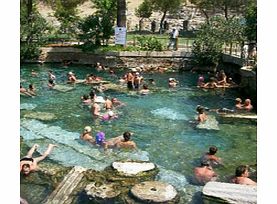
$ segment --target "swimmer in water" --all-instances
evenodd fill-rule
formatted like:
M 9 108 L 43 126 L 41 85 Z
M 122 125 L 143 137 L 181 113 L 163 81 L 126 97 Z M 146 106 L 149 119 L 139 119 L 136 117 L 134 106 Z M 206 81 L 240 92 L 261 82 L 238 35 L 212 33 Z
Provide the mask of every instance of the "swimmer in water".
M 86 126 L 84 129 L 83 133 L 80 135 L 80 139 L 88 142 L 94 145 L 96 144 L 95 138 L 92 136 L 92 128 L 90 126 Z
M 209 165 L 215 166 L 221 164 L 222 164 L 222 162 L 220 158 L 215 155 L 218 149 L 216 146 L 212 146 L 209 148 L 209 152 L 207 152 L 202 156 L 201 161 L 204 162 L 208 162 L 211 164 Z
M 144 83 L 143 88 L 138 92 L 142 95 L 146 95 L 149 94 L 149 90 L 147 85 L 145 84 Z
M 213 169 L 208 162 L 201 162 L 201 163 L 200 167 L 198 167 L 194 168 L 194 175 L 196 183 L 200 185 L 204 185 L 208 182 L 211 181 L 215 181 L 217 179 L 217 175 L 213 170 Z
M 249 167 L 245 165 L 241 165 L 237 167 L 235 173 L 235 177 L 230 181 L 233 183 L 239 184 L 246 185 L 256 186 L 258 184 L 252 180 L 249 177 L 248 179 L 249 175 Z

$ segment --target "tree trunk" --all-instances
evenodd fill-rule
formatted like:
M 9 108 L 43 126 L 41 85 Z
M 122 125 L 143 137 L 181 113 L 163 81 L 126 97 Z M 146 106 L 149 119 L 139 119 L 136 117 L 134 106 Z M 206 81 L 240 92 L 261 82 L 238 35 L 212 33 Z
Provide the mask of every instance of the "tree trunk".
M 227 5 L 225 5 L 224 10 L 225 19 L 228 20 L 228 9 Z
M 209 16 L 207 12 L 203 9 L 201 9 L 201 12 L 205 15 L 207 23 L 209 24 Z
M 117 26 L 120 27 L 126 27 L 126 0 L 117 0 Z
M 163 26 L 163 22 L 165 18 L 167 11 L 164 11 L 163 15 L 160 22 L 160 26 L 159 33 L 162 34 Z

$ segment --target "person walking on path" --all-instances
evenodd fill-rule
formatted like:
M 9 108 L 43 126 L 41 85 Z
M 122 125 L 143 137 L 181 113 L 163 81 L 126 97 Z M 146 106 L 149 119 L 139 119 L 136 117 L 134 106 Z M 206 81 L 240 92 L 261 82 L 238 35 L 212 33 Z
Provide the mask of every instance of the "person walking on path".
M 169 43 L 167 49 L 169 50 L 172 45 L 173 47 L 173 48 L 176 52 L 178 49 L 178 39 L 179 33 L 178 29 L 174 28 L 173 27 L 171 34 L 170 32 Z

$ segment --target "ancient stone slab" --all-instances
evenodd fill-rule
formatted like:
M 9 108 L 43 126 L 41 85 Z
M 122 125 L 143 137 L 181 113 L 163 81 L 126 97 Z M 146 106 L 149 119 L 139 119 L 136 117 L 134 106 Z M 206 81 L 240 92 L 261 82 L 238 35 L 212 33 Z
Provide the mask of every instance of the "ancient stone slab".
M 247 115 L 245 114 L 220 114 L 218 115 L 224 118 L 228 118 L 239 119 L 246 119 L 253 120 L 257 120 L 257 115 L 251 114 L 252 115 L 248 114 Z
M 45 112 L 31 112 L 27 113 L 23 116 L 26 118 L 39 119 L 37 120 L 47 121 L 56 119 L 58 118 L 54 115 L 56 114 Z
M 73 89 L 75 88 L 72 86 L 57 84 L 52 88 L 55 90 L 62 92 L 67 92 L 72 90 Z
M 61 183 L 58 186 L 51 194 L 47 199 L 45 203 L 44 201 L 43 203 L 48 204 L 71 204 L 72 202 L 73 196 L 71 195 L 74 190 L 77 186 L 83 177 L 83 173 L 86 169 L 82 167 L 76 166 L 65 176 L 65 177 Z
M 214 203 L 220 203 L 224 202 L 231 203 L 249 204 L 253 204 L 257 203 L 257 186 L 253 186 L 236 184 L 229 183 L 213 182 L 208 182 L 204 187 L 202 192 L 203 192 L 204 201 L 211 201 Z
M 112 167 L 117 170 L 117 171 L 126 175 L 134 175 L 138 174 L 142 172 L 144 172 L 155 169 L 155 164 L 150 162 L 131 162 L 127 161 L 125 162 L 114 162 L 112 163 Z
M 98 184 L 95 182 L 88 184 L 85 189 L 86 192 L 88 196 L 94 198 L 98 199 L 107 200 L 112 199 L 118 196 L 121 192 L 117 190 L 114 188 L 114 184 L 111 183 L 107 184 Z
M 177 194 L 177 192 L 173 186 L 169 184 L 158 181 L 147 181 L 138 184 L 134 186 L 131 190 L 132 195 L 138 199 L 144 201 L 148 203 L 166 203 L 172 201 L 176 198 Z

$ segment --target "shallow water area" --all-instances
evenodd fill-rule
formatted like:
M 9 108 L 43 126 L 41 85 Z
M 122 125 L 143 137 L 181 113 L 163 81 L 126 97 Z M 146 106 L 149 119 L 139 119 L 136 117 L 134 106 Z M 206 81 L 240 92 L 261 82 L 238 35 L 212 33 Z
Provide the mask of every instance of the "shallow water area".
M 76 165 L 97 170 L 101 170 L 110 165 L 112 161 L 119 159 L 136 159 L 153 162 L 158 165 L 161 170 L 156 179 L 169 182 L 181 191 L 187 186 L 192 187 L 189 183 L 193 168 L 199 165 L 199 159 L 203 153 L 207 151 L 210 145 L 215 145 L 219 149 L 217 155 L 222 158 L 224 165 L 215 169 L 220 181 L 227 181 L 229 177 L 233 175 L 236 167 L 242 164 L 252 165 L 252 172 L 256 172 L 257 154 L 257 127 L 255 123 L 243 123 L 234 121 L 230 123 L 221 123 L 215 113 L 207 112 L 215 121 L 209 125 L 213 127 L 216 123 L 218 128 L 197 128 L 190 121 L 195 119 L 196 115 L 195 107 L 199 104 L 211 108 L 232 108 L 234 104 L 234 99 L 241 96 L 236 89 L 230 89 L 214 91 L 210 90 L 206 91 L 196 88 L 198 75 L 190 72 L 156 74 L 142 73 L 146 83 L 151 78 L 155 80 L 156 85 L 149 85 L 150 94 L 142 96 L 134 92 L 126 92 L 111 90 L 96 95 L 103 96 L 116 97 L 127 105 L 116 109 L 120 118 L 109 121 L 103 121 L 99 119 L 93 119 L 88 108 L 82 106 L 80 97 L 90 92 L 91 85 L 78 84 L 72 85 L 66 84 L 66 75 L 69 71 L 73 71 L 79 79 L 84 79 L 87 74 L 92 73 L 114 83 L 119 84 L 118 80 L 126 71 L 116 71 L 117 77 L 111 75 L 107 72 L 97 72 L 94 68 L 87 66 L 70 66 L 66 69 L 58 64 L 46 64 L 42 65 L 22 65 L 20 72 L 23 87 L 27 88 L 30 83 L 34 84 L 37 90 L 37 96 L 33 97 L 20 96 L 21 126 L 20 132 L 24 144 L 31 146 L 35 143 L 39 144 L 39 153 L 43 153 L 49 143 L 54 143 L 60 145 L 52 153 L 46 161 L 56 163 L 66 167 Z M 99 130 L 105 132 L 107 139 L 120 135 L 127 130 L 135 133 L 132 138 L 136 143 L 139 150 L 135 151 L 112 150 L 105 152 L 101 149 L 80 141 L 79 136 L 86 125 L 92 126 L 94 136 Z M 21 186 L 21 195 L 28 200 L 29 194 L 32 194 L 31 198 L 37 196 L 45 197 L 52 189 L 38 188 L 34 191 L 28 190 L 28 182 L 23 182 Z M 47 72 L 52 69 L 57 78 L 56 83 L 73 88 L 67 91 L 50 90 L 47 86 Z M 55 114 L 56 120 L 41 120 L 23 117 L 26 111 L 37 112 L 45 112 Z M 170 77 L 176 78 L 181 84 L 174 89 L 168 89 L 167 82 Z M 38 77 L 31 77 L 32 68 L 38 73 Z M 27 153 L 26 148 L 21 148 L 21 157 Z M 34 203 L 41 199 L 31 199 L 30 203 Z M 29 187 L 36 188 L 32 183 Z M 182 196 L 189 196 L 183 192 Z M 195 186 L 196 191 L 199 186 Z

